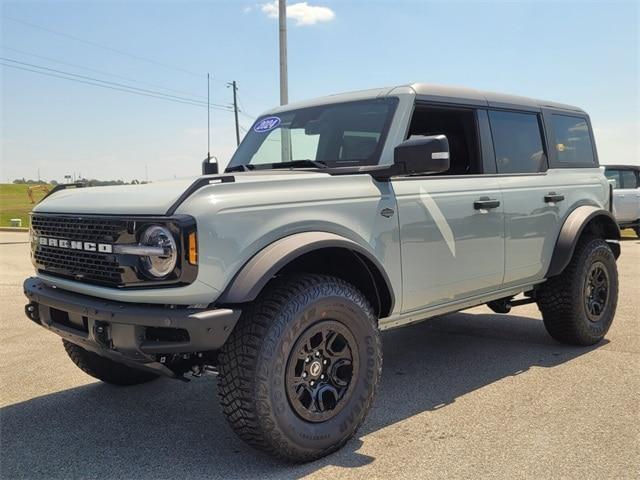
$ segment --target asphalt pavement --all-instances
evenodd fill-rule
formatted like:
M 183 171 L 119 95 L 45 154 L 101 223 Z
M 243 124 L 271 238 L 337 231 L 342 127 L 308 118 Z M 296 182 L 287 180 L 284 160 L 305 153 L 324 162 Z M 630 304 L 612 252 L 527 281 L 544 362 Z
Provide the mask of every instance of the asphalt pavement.
M 510 315 L 497 315 L 482 306 L 383 334 L 384 364 L 382 385 L 370 415 L 356 437 L 336 454 L 306 465 L 293 465 L 277 461 L 244 445 L 227 426 L 218 405 L 215 376 L 208 376 L 186 383 L 164 379 L 142 386 L 118 388 L 102 384 L 77 369 L 65 355 L 59 338 L 25 319 L 22 280 L 32 274 L 26 234 L 0 232 L 0 479 L 37 478 L 47 479 L 102 478 L 148 479 L 319 478 L 415 479 L 489 478 L 640 479 L 640 241 L 634 238 L 623 241 L 620 262 L 620 297 L 617 316 L 605 341 L 589 349 L 559 345 L 546 334 L 535 304 L 515 308 Z

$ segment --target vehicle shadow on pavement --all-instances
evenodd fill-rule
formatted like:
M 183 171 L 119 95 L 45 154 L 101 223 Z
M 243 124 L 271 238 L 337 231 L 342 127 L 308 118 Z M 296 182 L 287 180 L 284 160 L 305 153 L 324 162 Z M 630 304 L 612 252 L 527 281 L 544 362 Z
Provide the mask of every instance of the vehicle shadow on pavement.
M 1 469 L 3 478 L 208 478 L 298 478 L 330 465 L 356 468 L 374 462 L 375 458 L 358 453 L 364 436 L 417 414 L 436 410 L 454 402 L 457 398 L 507 377 L 524 373 L 532 367 L 552 368 L 599 347 L 582 348 L 559 345 L 547 335 L 540 320 L 508 315 L 458 313 L 433 319 L 420 324 L 384 333 L 384 369 L 382 385 L 369 417 L 355 438 L 340 451 L 328 457 L 306 465 L 292 465 L 275 460 L 248 447 L 236 437 L 226 424 L 218 405 L 215 378 L 206 377 L 187 384 L 164 379 L 142 386 L 122 388 L 96 383 L 48 395 L 1 409 Z

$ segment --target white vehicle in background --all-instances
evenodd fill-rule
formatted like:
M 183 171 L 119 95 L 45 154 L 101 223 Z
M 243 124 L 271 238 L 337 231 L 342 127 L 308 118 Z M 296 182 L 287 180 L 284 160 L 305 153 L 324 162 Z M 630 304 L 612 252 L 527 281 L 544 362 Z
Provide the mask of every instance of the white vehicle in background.
M 613 214 L 621 229 L 632 228 L 640 238 L 640 166 L 628 165 L 607 165 L 605 168 L 605 175 L 613 184 Z

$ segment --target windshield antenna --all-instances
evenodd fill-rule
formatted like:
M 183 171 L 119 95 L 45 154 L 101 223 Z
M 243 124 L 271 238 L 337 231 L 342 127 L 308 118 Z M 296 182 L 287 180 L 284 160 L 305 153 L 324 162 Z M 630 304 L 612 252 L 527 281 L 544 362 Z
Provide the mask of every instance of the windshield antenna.
M 210 75 L 211 74 L 207 73 L 207 161 L 211 160 L 210 149 Z

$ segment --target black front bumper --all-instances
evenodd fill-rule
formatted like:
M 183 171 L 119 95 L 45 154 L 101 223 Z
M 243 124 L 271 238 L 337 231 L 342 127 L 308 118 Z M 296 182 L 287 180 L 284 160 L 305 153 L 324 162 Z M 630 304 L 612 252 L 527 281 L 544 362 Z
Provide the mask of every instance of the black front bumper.
M 25 311 L 28 318 L 69 341 L 95 353 L 130 366 L 169 376 L 176 376 L 174 371 L 167 367 L 167 359 L 179 354 L 188 355 L 219 350 L 227 339 L 241 315 L 241 310 L 223 308 L 213 309 L 172 308 L 161 306 L 136 304 L 106 300 L 74 293 L 50 286 L 38 278 L 28 278 L 24 283 L 24 291 L 30 303 L 26 305 Z

